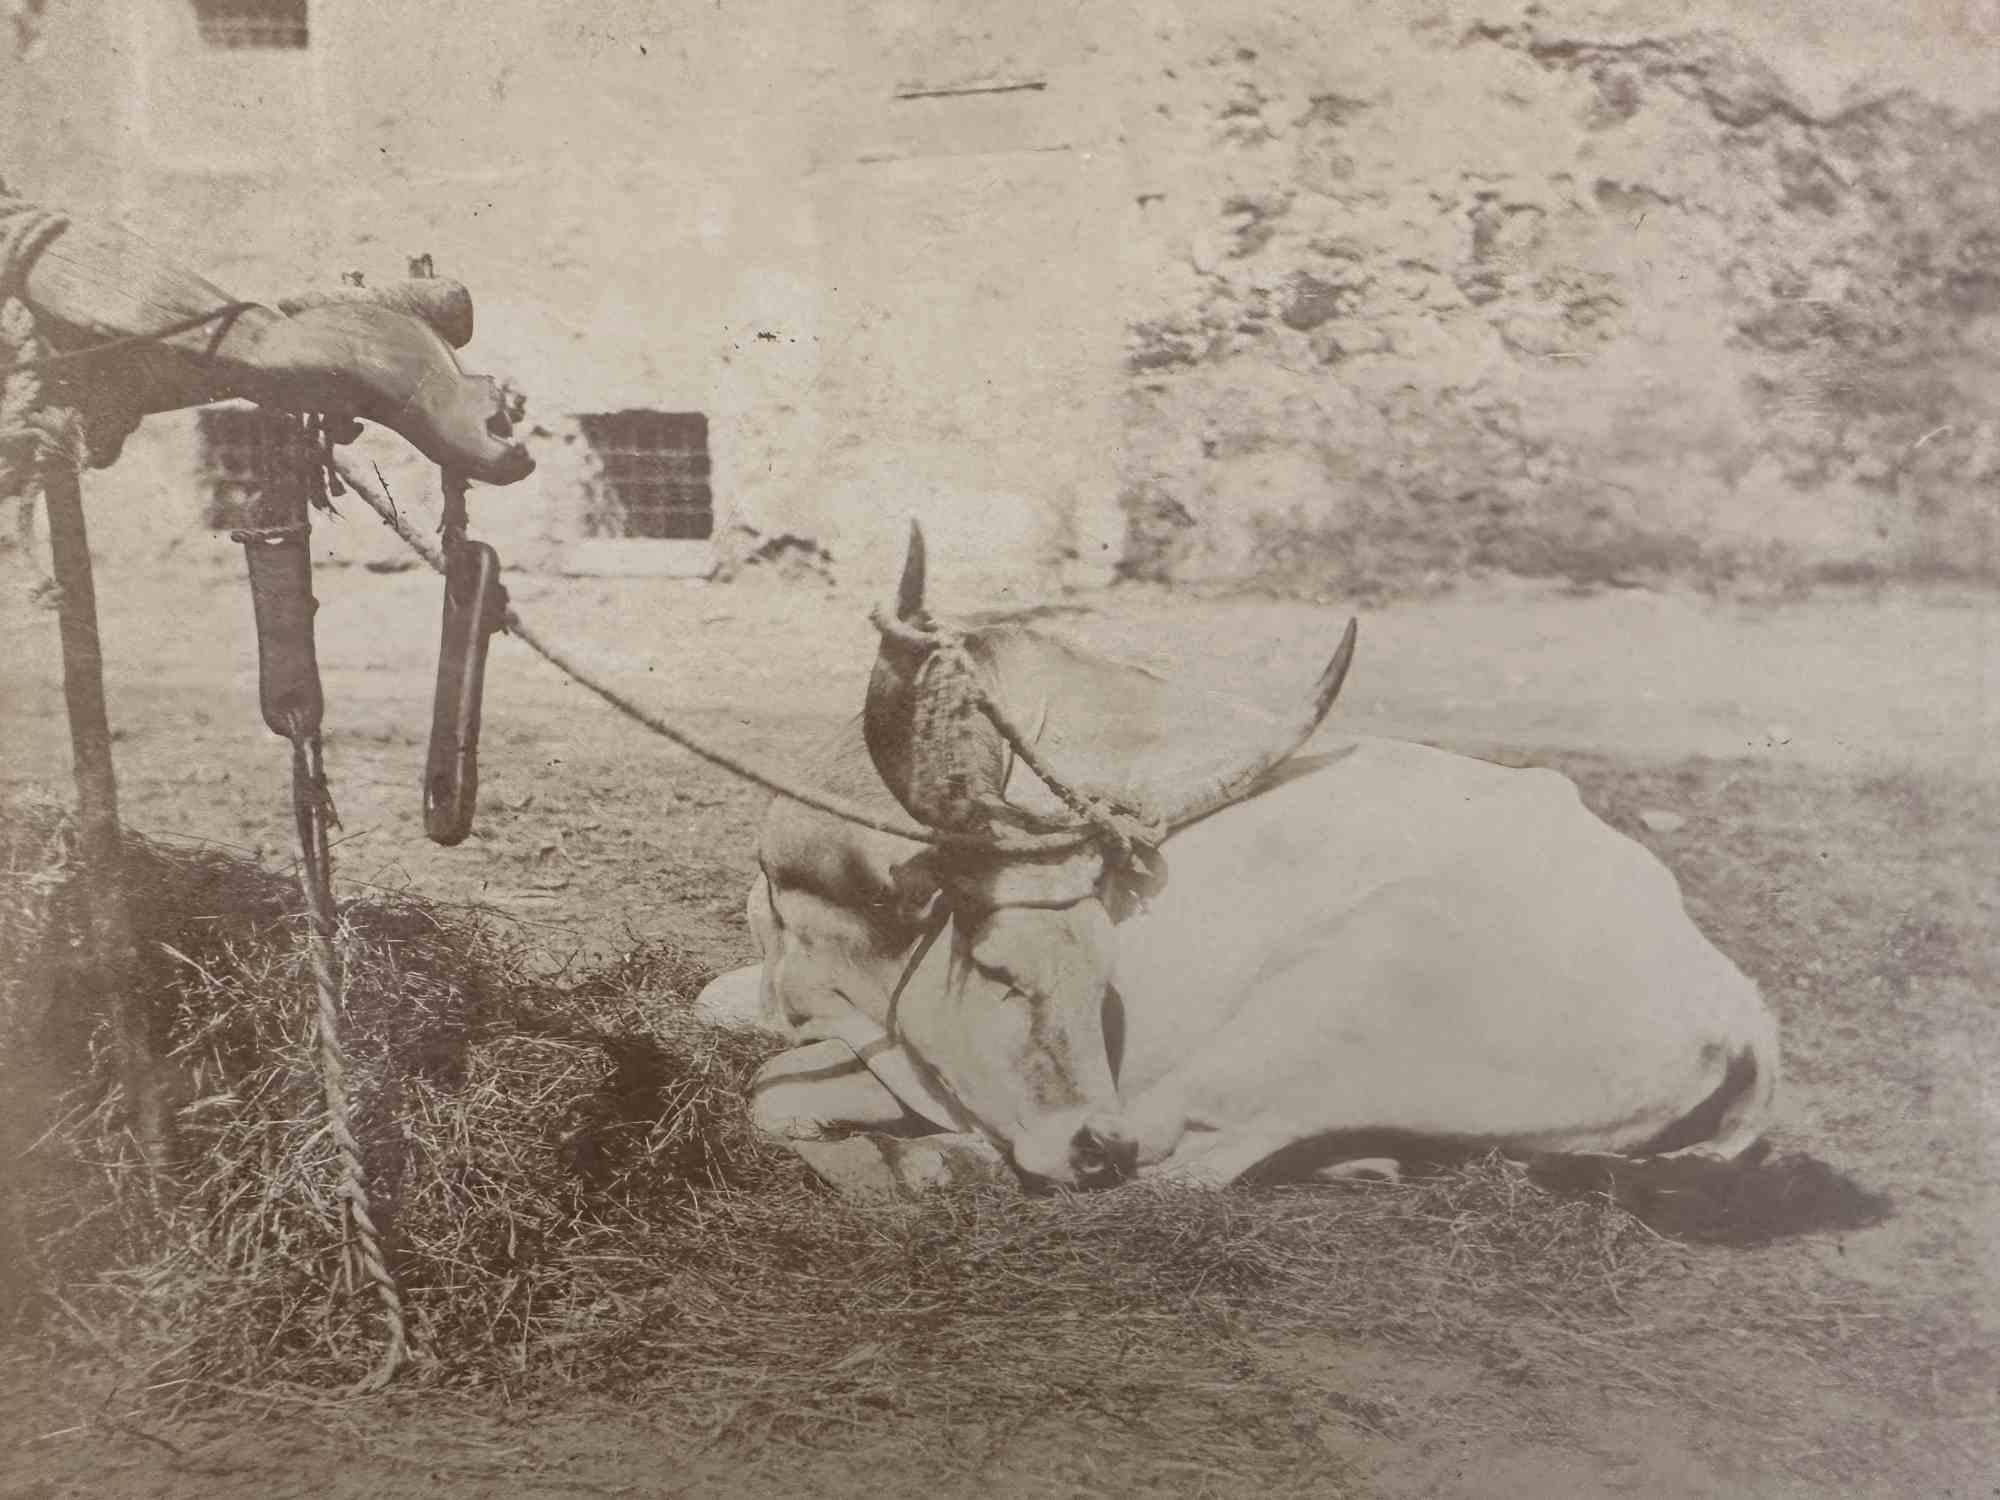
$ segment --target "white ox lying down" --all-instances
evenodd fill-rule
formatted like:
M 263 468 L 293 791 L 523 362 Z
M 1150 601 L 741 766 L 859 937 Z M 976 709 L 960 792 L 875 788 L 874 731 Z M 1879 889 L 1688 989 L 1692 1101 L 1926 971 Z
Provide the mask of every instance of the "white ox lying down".
M 838 1141 L 853 1130 L 936 1135 L 923 1177 L 972 1156 L 1007 1160 L 1028 1183 L 1097 1186 L 1158 1172 L 1220 1185 L 1252 1169 L 1335 1170 L 1357 1159 L 1493 1146 L 1509 1152 L 1738 1155 L 1757 1138 L 1778 1077 L 1776 1026 L 1753 985 L 1696 930 L 1660 861 L 1585 810 L 1569 780 L 1386 740 L 1348 739 L 1277 766 L 1320 720 L 1347 666 L 1352 628 L 1309 713 L 1287 727 L 1016 625 L 936 633 L 922 607 L 922 539 L 914 537 L 895 624 L 888 621 L 865 713 L 830 742 L 813 767 L 817 783 L 886 815 L 898 805 L 934 829 L 1005 831 L 1056 827 L 1062 811 L 972 696 L 983 690 L 1055 778 L 1168 824 L 1166 885 L 1151 893 L 1109 839 L 1033 854 L 927 847 L 778 801 L 764 826 L 749 916 L 764 962 L 715 981 L 701 1002 L 713 1013 L 746 1013 L 802 1044 L 768 1063 L 757 1081 L 755 1117 L 848 1190 L 890 1190 L 924 1149 Z

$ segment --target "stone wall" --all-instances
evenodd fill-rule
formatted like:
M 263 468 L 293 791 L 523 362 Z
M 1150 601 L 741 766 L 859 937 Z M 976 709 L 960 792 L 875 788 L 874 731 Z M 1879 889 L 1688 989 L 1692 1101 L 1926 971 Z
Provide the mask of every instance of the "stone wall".
M 2000 459 L 2000 114 L 1976 86 L 1955 89 L 1954 46 L 2000 79 L 1992 30 L 1951 35 L 1937 15 L 1833 36 L 1805 22 L 1762 32 L 1689 6 L 1488 5 L 1356 6 L 1348 26 L 1308 9 L 1163 37 L 1132 110 L 1153 262 L 1137 281 L 1126 356 L 1125 571 L 1142 578 L 1265 575 L 1405 582 L 1489 569 L 1574 575 L 1996 576 L 1994 506 Z

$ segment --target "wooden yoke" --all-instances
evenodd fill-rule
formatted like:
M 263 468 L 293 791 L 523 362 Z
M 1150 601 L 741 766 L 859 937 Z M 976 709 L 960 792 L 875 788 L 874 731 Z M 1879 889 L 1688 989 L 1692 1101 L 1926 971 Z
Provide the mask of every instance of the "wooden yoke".
M 472 301 L 463 286 L 435 279 L 303 295 L 272 306 L 238 304 L 222 290 L 117 227 L 73 222 L 35 259 L 24 289 L 59 360 L 61 381 L 87 394 L 94 388 L 119 408 L 145 414 L 240 397 L 279 409 L 370 420 L 400 433 L 434 463 L 490 484 L 509 484 L 526 477 L 535 467 L 524 446 L 514 440 L 505 395 L 496 381 L 463 372 L 452 352 L 472 335 Z M 155 339 L 157 331 L 234 305 L 234 310 L 208 323 Z M 84 353 L 94 344 L 137 339 L 97 354 Z
M 533 461 L 513 434 L 510 393 L 489 379 L 465 375 L 452 352 L 470 342 L 474 328 L 472 299 L 463 284 L 429 275 L 429 257 L 411 263 L 412 279 L 371 288 L 347 286 L 280 299 L 273 307 L 234 301 L 222 290 L 118 227 L 69 223 L 32 263 L 24 286 L 71 392 L 131 424 L 140 415 L 240 396 L 269 408 L 331 419 L 333 433 L 354 417 L 372 420 L 402 434 L 446 475 L 446 589 L 431 742 L 424 781 L 425 819 L 429 837 L 448 846 L 466 838 L 476 805 L 477 752 L 487 648 L 506 611 L 494 549 L 465 538 L 465 480 L 512 483 L 532 473 Z M 317 675 L 311 663 L 310 594 L 300 532 L 240 537 L 247 545 L 260 632 L 264 713 L 281 735 L 309 696 L 317 728 Z M 106 423 L 92 460 L 112 462 L 120 436 Z

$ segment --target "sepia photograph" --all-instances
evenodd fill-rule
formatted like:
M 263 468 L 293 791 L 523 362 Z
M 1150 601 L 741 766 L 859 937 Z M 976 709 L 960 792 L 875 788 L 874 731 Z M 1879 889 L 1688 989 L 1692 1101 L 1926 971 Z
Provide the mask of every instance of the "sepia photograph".
M 0 1500 L 1181 1497 L 1191 1500 L 1982 1500 L 2000 1489 L 2000 0 L 0 0 L 0 964 Z

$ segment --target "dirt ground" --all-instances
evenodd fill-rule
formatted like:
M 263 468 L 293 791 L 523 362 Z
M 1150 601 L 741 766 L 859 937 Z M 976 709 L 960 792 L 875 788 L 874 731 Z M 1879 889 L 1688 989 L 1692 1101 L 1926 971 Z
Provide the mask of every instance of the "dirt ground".
M 1337 1420 L 1320 1430 L 1352 1493 L 1397 1496 L 1999 1495 L 1994 1145 L 2000 1071 L 1992 841 L 2000 831 L 2000 610 L 1986 597 L 1891 591 L 1772 602 L 1497 584 L 1447 598 L 1364 607 L 1360 656 L 1338 715 L 1340 725 L 1569 770 L 1599 813 L 1653 845 L 1684 878 L 1697 919 L 1766 987 L 1786 1026 L 1789 1078 L 1778 1133 L 1897 1201 L 1881 1227 L 1708 1255 L 1708 1285 L 1729 1287 L 1738 1326 L 1704 1331 L 1716 1378 L 1711 1398 L 1639 1405 L 1584 1388 L 1509 1389 L 1481 1365 L 1325 1340 L 1258 1345 L 1251 1377 L 1316 1398 Z M 345 830 L 337 878 L 490 905 L 571 944 L 579 962 L 670 932 L 722 969 L 751 956 L 741 909 L 761 795 L 626 724 L 511 641 L 496 642 L 489 676 L 479 831 L 455 851 L 425 842 L 418 798 L 436 642 L 435 581 L 353 568 L 322 571 L 319 646 L 328 706 L 327 765 Z M 1101 1418 L 1052 1400 L 1043 1429 L 996 1437 L 974 1483 L 959 1463 L 885 1462 L 862 1441 L 831 1455 L 777 1448 L 748 1460 L 711 1453 L 648 1420 L 644 1391 L 619 1406 L 409 1393 L 343 1408 L 271 1394 L 260 1420 L 167 1429 L 125 1420 L 126 1396 L 88 1412 L 64 1403 L 25 1352 L 0 1370 L 0 1497 L 693 1494 L 1125 1494 L 1142 1487 L 1093 1434 Z M 508 576 L 516 604 L 623 688 L 731 749 L 789 767 L 858 703 L 873 643 L 862 596 L 798 587 Z M 248 593 L 224 556 L 205 579 L 105 572 L 99 585 L 124 818 L 141 832 L 212 840 L 282 863 L 290 847 L 286 754 L 259 722 Z M 1092 642 L 1274 702 L 1308 684 L 1337 636 L 1346 606 L 1180 596 L 1131 587 L 1069 601 L 1057 622 Z M 24 605 L 13 588 L 4 621 L 16 648 L 0 665 L 5 783 L 67 792 L 68 758 L 53 615 Z M 1879 1323 L 1828 1330 L 1826 1359 L 1794 1367 L 1759 1347 L 1756 1306 L 1837 1286 L 1879 1292 Z M 1147 1493 L 1235 1494 L 1229 1474 L 1149 1470 Z M 949 560 L 933 568 L 934 598 L 950 600 Z

